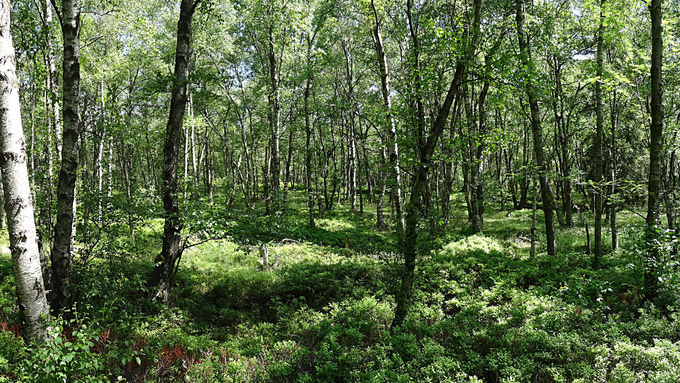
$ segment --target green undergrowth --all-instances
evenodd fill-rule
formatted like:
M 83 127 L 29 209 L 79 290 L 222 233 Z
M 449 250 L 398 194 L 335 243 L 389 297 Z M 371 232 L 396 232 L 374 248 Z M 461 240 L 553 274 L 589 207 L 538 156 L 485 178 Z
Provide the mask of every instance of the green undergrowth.
M 272 218 L 259 216 L 254 209 L 241 209 L 220 215 L 221 239 L 197 244 L 184 254 L 168 308 L 149 301 L 145 282 L 159 248 L 162 222 L 153 218 L 138 225 L 135 242 L 121 234 L 110 237 L 124 252 L 107 251 L 76 268 L 75 283 L 79 303 L 75 321 L 54 323 L 55 341 L 36 350 L 26 347 L 16 334 L 18 319 L 8 254 L 0 257 L 1 284 L 0 381 L 41 381 L 266 382 L 676 382 L 680 372 L 680 327 L 676 292 L 671 285 L 675 274 L 668 274 L 663 292 L 669 308 L 662 311 L 641 299 L 640 218 L 632 213 L 620 213 L 621 248 L 613 253 L 609 244 L 600 269 L 592 270 L 590 256 L 585 254 L 585 231 L 577 216 L 575 227 L 558 229 L 558 257 L 548 257 L 541 242 L 544 237 L 539 223 L 539 244 L 536 256 L 529 255 L 531 211 L 502 212 L 487 208 L 484 234 L 470 235 L 460 196 L 454 196 L 453 217 L 441 245 L 432 245 L 419 257 L 412 310 L 404 325 L 390 332 L 400 265 L 397 242 L 390 232 L 374 229 L 374 210 L 358 215 L 341 206 L 318 221 L 315 229 L 307 228 L 303 193 L 289 193 L 293 203 L 286 215 Z M 189 241 L 199 243 L 206 239 L 196 233 Z M 261 260 L 266 248 L 271 267 Z

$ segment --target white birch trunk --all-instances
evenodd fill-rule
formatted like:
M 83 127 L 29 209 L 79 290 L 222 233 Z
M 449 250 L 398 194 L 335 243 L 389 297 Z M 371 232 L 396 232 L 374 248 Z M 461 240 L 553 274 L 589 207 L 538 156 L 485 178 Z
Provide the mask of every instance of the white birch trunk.
M 49 311 L 42 276 L 33 208 L 31 198 L 24 137 L 22 128 L 18 81 L 16 76 L 14 50 L 10 32 L 10 12 L 11 6 L 9 0 L 0 0 L 0 167 L 3 175 L 2 182 L 4 191 L 5 209 L 9 214 L 8 225 L 15 280 L 25 335 L 29 340 L 42 341 L 48 339 L 47 322 Z

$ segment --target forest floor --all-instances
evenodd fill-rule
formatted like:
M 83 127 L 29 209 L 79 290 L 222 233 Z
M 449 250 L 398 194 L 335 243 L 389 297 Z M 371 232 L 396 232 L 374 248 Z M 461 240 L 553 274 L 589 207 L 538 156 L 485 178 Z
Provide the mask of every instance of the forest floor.
M 590 256 L 584 254 L 586 217 L 577 217 L 575 228 L 559 228 L 557 237 L 558 257 L 549 257 L 543 253 L 539 214 L 539 251 L 533 259 L 529 253 L 530 210 L 507 212 L 490 205 L 486 210 L 484 234 L 470 235 L 462 196 L 454 195 L 450 228 L 435 241 L 426 239 L 417 268 L 415 301 L 405 325 L 390 333 L 394 304 L 393 294 L 401 265 L 392 231 L 376 231 L 374 206 L 366 206 L 365 214 L 350 213 L 347 206 L 339 206 L 317 222 L 317 228 L 308 228 L 303 192 L 290 192 L 290 208 L 282 218 L 266 218 L 249 209 L 232 212 L 226 220 L 228 238 L 203 243 L 189 249 L 183 257 L 169 307 L 150 302 L 145 289 L 146 278 L 159 251 L 162 220 L 149 218 L 138 225 L 135 242 L 123 234 L 103 239 L 114 251 L 76 263 L 74 282 L 78 303 L 75 321 L 57 324 L 57 341 L 33 353 L 23 347 L 14 324 L 18 323 L 10 258 L 5 250 L 0 258 L 0 382 L 32 377 L 46 382 L 56 376 L 72 381 L 93 381 L 286 382 L 676 382 L 680 373 L 680 326 L 676 291 L 670 287 L 661 294 L 671 304 L 662 312 L 641 300 L 642 270 L 639 248 L 642 219 L 632 212 L 619 213 L 621 248 L 612 253 L 607 232 L 601 269 L 592 270 Z M 261 245 L 266 246 L 271 264 L 279 263 L 271 272 L 261 265 Z M 665 286 L 677 286 L 678 275 L 669 272 Z

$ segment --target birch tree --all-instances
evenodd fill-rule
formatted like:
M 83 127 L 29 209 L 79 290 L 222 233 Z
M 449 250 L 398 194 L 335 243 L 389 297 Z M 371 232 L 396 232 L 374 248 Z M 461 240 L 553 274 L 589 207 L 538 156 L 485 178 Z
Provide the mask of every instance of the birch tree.
M 57 220 L 55 225 L 53 245 L 51 253 L 51 258 L 53 274 L 53 308 L 57 310 L 67 308 L 71 305 L 71 277 L 72 261 L 75 249 L 76 223 L 76 182 L 78 170 L 79 155 L 80 93 L 80 41 L 79 37 L 80 17 L 79 0 L 63 0 L 59 17 L 61 21 L 64 45 L 63 54 L 63 133 L 61 155 L 61 164 L 57 189 Z
M 31 197 L 24 138 L 22 126 L 18 81 L 15 66 L 15 55 L 10 32 L 10 15 L 11 5 L 9 0 L 1 0 L 0 6 L 0 165 L 4 195 L 4 207 L 8 217 L 8 228 L 15 281 L 25 334 L 28 339 L 40 342 L 46 340 L 49 336 L 47 325 L 49 312 L 42 275 L 33 208 Z
M 200 0 L 182 0 L 177 28 L 177 37 L 174 74 L 171 97 L 169 117 L 166 127 L 163 164 L 163 204 L 165 212 L 162 251 L 157 259 L 150 281 L 153 291 L 153 298 L 167 303 L 175 266 L 183 252 L 181 237 L 182 224 L 179 214 L 179 209 L 177 195 L 178 188 L 179 150 L 181 143 L 183 122 L 187 101 L 187 89 L 192 33 L 192 17 Z

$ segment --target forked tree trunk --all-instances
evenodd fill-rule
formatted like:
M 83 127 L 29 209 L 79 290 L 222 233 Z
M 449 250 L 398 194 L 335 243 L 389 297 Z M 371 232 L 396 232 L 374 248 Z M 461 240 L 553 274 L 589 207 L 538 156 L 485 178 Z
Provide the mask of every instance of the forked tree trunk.
M 47 324 L 49 312 L 42 275 L 33 207 L 32 205 L 24 138 L 22 127 L 18 80 L 16 74 L 14 50 L 10 30 L 10 14 L 11 6 L 9 0 L 0 0 L 0 166 L 2 174 L 2 183 L 4 194 L 4 208 L 8 215 L 8 227 L 15 282 L 24 329 L 27 339 L 39 342 L 47 340 L 49 336 Z
M 464 53 L 458 60 L 455 71 L 445 98 L 428 132 L 418 132 L 423 137 L 422 144 L 419 148 L 419 154 L 412 185 L 410 197 L 406 210 L 406 222 L 404 235 L 401 241 L 401 245 L 404 258 L 404 267 L 401 278 L 401 285 L 396 294 L 396 302 L 395 315 L 391 328 L 401 325 L 407 316 L 410 307 L 416 263 L 418 234 L 417 227 L 423 207 L 422 195 L 427 185 L 429 170 L 432 163 L 432 158 L 439 139 L 445 127 L 453 102 L 460 90 L 461 85 L 467 62 L 471 59 L 476 47 L 481 15 L 482 0 L 475 0 L 471 36 Z M 410 14 L 411 1 L 409 0 L 407 9 Z

